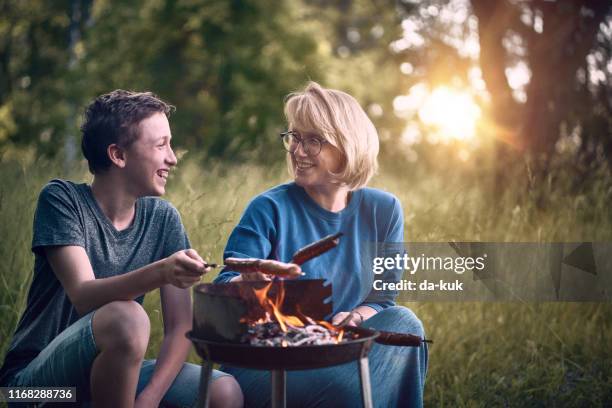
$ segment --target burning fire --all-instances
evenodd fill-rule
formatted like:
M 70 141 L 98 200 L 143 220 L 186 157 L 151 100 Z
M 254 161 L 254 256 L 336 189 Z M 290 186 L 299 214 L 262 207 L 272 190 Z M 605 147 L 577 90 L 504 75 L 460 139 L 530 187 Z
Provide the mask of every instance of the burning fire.
M 281 281 L 278 287 L 279 289 L 274 299 L 269 295 L 269 291 L 272 286 L 272 281 L 260 289 L 253 289 L 255 297 L 264 311 L 264 316 L 255 321 L 246 321 L 252 325 L 267 323 L 277 322 L 283 332 L 287 332 L 289 328 L 305 327 L 309 325 L 317 325 L 322 326 L 328 330 L 334 337 L 335 343 L 340 343 L 344 336 L 344 330 L 325 321 L 317 321 L 301 313 L 298 307 L 298 312 L 299 316 L 283 314 L 281 310 L 285 299 L 285 291 L 283 282 Z M 287 348 L 287 344 L 284 340 L 281 345 Z

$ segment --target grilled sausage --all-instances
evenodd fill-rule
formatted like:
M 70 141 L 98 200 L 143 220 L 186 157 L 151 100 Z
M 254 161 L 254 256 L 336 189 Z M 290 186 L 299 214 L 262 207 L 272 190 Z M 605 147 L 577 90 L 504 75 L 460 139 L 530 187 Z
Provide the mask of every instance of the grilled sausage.
M 320 240 L 310 244 L 300 249 L 294 254 L 292 259 L 292 263 L 299 265 L 301 265 L 307 261 L 320 255 L 337 246 L 339 243 L 340 237 L 344 234 L 340 232 L 335 234 L 327 236 Z
M 301 269 L 298 265 L 281 262 L 273 260 L 266 260 L 254 258 L 227 258 L 224 263 L 227 268 L 240 273 L 254 273 L 258 272 L 275 276 L 284 277 L 297 277 L 302 275 Z
M 430 340 L 422 338 L 413 334 L 391 332 L 374 330 L 362 327 L 348 326 L 347 329 L 352 332 L 360 335 L 369 336 L 378 333 L 378 335 L 375 341 L 380 344 L 399 346 L 418 347 L 423 343 L 434 343 Z

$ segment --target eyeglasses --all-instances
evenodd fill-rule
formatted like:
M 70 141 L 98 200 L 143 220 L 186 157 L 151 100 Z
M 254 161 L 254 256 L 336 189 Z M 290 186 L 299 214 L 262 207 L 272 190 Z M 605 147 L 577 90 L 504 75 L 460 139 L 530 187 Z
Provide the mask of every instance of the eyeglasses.
M 295 131 L 289 130 L 290 131 L 281 132 L 280 137 L 282 140 L 285 150 L 291 153 L 295 153 L 298 147 L 301 142 L 305 154 L 312 157 L 317 156 L 321 151 L 323 143 L 324 144 L 329 142 L 326 140 L 315 137 L 305 138 L 301 138 L 299 134 Z

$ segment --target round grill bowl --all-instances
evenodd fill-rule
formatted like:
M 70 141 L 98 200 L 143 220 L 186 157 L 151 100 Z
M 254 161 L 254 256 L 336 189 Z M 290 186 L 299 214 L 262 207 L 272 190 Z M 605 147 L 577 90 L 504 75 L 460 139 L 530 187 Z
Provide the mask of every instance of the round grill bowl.
M 356 333 L 358 337 L 339 344 L 283 347 L 254 346 L 247 344 L 211 341 L 197 337 L 190 331 L 186 335 L 193 343 L 199 356 L 205 360 L 232 366 L 254 369 L 274 370 L 278 369 L 291 370 L 301 370 L 328 367 L 358 360 L 368 354 L 374 341 L 378 335 L 378 331 L 368 335 Z M 345 327 L 346 332 L 352 332 L 351 327 Z

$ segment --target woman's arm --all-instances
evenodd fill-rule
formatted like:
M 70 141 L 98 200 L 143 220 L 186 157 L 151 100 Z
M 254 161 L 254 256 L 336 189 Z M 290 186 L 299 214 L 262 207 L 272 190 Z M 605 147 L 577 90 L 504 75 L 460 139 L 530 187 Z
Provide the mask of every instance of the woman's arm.
M 224 251 L 224 260 L 228 258 L 248 258 L 269 259 L 271 254 L 276 237 L 275 213 L 274 206 L 265 197 L 259 196 L 250 202 L 241 218 L 239 222 L 230 235 Z M 214 280 L 215 283 L 220 283 L 243 280 L 269 280 L 270 278 L 260 273 L 249 274 L 243 277 L 240 273 L 229 268 L 224 268 Z

